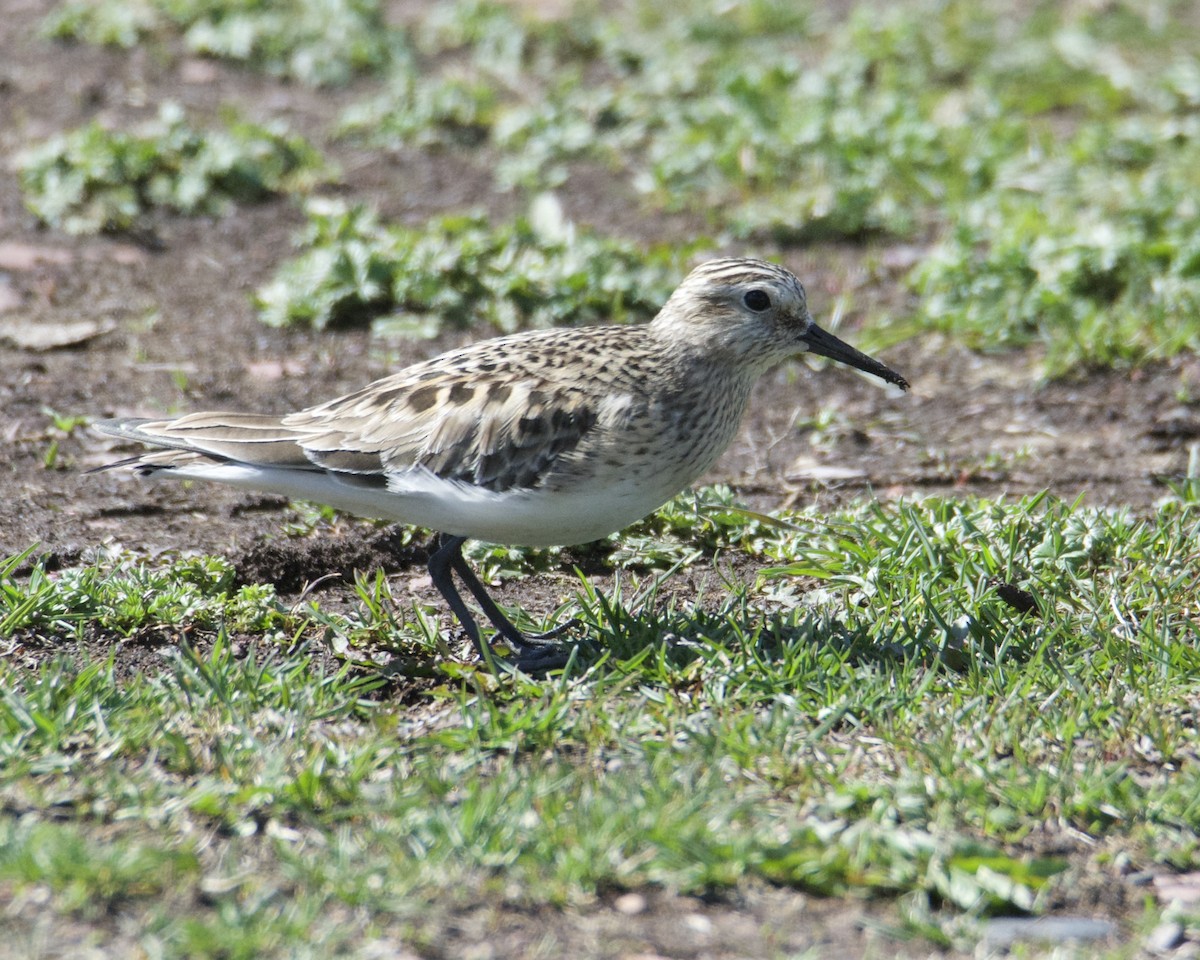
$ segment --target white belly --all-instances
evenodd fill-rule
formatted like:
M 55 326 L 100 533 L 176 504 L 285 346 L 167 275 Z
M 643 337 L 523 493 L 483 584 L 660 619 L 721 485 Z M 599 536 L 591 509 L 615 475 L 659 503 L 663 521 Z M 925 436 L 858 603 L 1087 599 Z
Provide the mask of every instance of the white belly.
M 445 480 L 420 467 L 390 476 L 388 489 L 357 485 L 331 473 L 271 468 L 237 464 L 195 464 L 161 472 L 175 477 L 200 479 L 322 503 L 358 515 L 425 527 L 448 534 L 497 543 L 526 546 L 570 545 L 596 540 L 641 519 L 682 489 L 687 483 L 667 477 L 639 476 L 580 485 L 566 490 L 522 490 L 511 492 L 493 492 L 459 482 Z

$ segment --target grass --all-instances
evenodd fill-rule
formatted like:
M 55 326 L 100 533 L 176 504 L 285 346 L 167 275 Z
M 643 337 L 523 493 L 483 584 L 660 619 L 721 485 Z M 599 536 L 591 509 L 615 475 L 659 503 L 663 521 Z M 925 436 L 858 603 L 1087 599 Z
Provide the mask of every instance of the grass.
M 29 811 L 0 834 L 0 883 L 43 896 L 61 918 L 130 917 L 164 956 L 285 956 L 298 941 L 332 953 L 363 930 L 410 929 L 495 891 L 530 908 L 587 903 L 606 890 L 653 886 L 714 896 L 752 878 L 822 894 L 898 897 L 911 931 L 960 945 L 971 938 L 954 911 L 967 918 L 1040 909 L 1059 889 L 1124 862 L 1186 872 L 1200 859 L 1194 723 L 1200 630 L 1192 589 L 1200 514 L 1176 498 L 1145 519 L 1036 498 L 1017 502 L 945 501 L 860 506 L 831 518 L 797 514 L 778 526 L 739 512 L 725 490 L 680 499 L 607 547 L 618 574 L 603 592 L 579 580 L 552 619 L 579 619 L 580 659 L 567 677 L 492 677 L 471 663 L 453 663 L 407 705 L 381 694 L 385 676 L 434 656 L 427 608 L 396 602 L 383 579 L 360 581 L 358 606 L 326 612 L 317 600 L 285 609 L 268 589 L 233 587 L 224 563 L 204 558 L 150 561 L 104 555 L 75 570 L 15 576 L 28 557 L 10 560 L 0 582 L 6 636 L 43 647 L 120 635 L 173 637 L 161 670 L 122 673 L 116 655 L 88 665 L 42 653 L 37 668 L 0 667 L 0 796 L 8 809 Z M 659 599 L 672 573 L 692 564 L 715 568 L 695 603 Z M 509 560 L 505 576 L 545 566 L 535 555 Z M 229 637 L 254 637 L 249 654 L 234 656 Z M 1001 585 L 1025 592 L 1017 609 Z M 243 939 L 251 953 L 224 953 Z

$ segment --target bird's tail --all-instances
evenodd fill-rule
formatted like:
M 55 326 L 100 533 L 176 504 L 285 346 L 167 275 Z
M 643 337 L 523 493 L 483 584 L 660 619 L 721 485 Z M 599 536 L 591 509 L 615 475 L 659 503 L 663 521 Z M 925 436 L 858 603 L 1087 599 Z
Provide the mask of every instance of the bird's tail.
M 193 413 L 176 419 L 121 418 L 95 422 L 92 427 L 101 433 L 139 442 L 160 449 L 104 465 L 89 472 L 128 467 L 142 476 L 162 471 L 181 471 L 207 463 L 231 463 L 268 468 L 307 468 L 312 466 L 299 443 L 300 433 L 282 425 L 280 418 L 266 415 L 214 412 Z

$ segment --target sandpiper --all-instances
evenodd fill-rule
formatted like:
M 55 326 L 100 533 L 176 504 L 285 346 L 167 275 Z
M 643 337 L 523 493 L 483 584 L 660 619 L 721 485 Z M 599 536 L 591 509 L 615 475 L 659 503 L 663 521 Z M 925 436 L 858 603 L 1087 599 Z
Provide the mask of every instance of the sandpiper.
M 599 539 L 645 516 L 705 473 L 734 438 L 756 378 L 785 359 L 807 351 L 832 358 L 907 390 L 904 377 L 817 326 L 809 313 L 803 286 L 783 267 L 752 259 L 716 259 L 695 267 L 649 324 L 532 331 L 475 343 L 402 370 L 345 396 L 284 416 L 203 411 L 168 420 L 130 418 L 99 421 L 98 431 L 162 448 L 99 468 L 131 467 L 137 475 L 209 480 L 323 503 L 351 513 L 431 528 L 441 536 L 428 562 L 430 576 L 484 660 L 492 654 L 453 580 L 456 573 L 515 655 L 516 666 L 536 673 L 562 663 L 562 648 L 522 635 L 497 606 L 461 555 L 466 538 L 523 546 L 570 545 Z

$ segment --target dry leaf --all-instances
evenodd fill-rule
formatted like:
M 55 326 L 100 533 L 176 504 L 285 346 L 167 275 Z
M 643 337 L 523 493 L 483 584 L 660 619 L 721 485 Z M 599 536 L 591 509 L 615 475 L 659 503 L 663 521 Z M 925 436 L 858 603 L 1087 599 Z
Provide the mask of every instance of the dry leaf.
M 250 362 L 245 365 L 246 372 L 257 380 L 266 381 L 272 381 L 287 377 L 296 377 L 303 376 L 308 368 L 300 361 L 289 359 L 284 360 L 266 360 Z
M 67 249 L 9 241 L 0 243 L 0 269 L 19 272 L 31 270 L 40 264 L 70 264 L 74 258 L 73 252 Z
M 860 469 L 820 464 L 807 458 L 801 457 L 792 463 L 785 474 L 786 479 L 793 482 L 800 481 L 815 481 L 825 483 L 861 479 L 867 476 L 866 472 Z
M 0 339 L 6 340 L 21 349 L 40 352 L 79 345 L 111 331 L 116 325 L 110 322 L 87 320 L 65 323 L 31 322 L 27 319 L 8 319 L 0 321 Z

